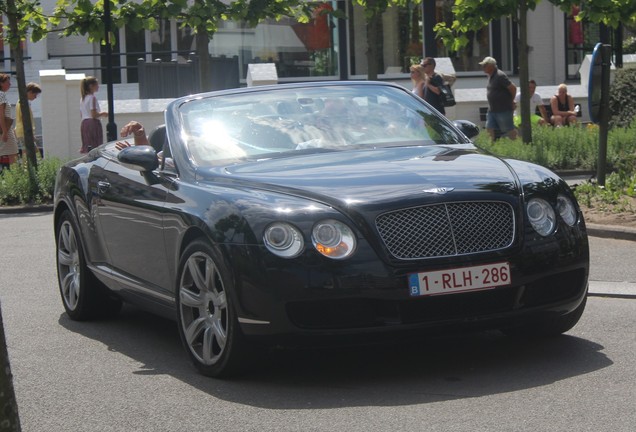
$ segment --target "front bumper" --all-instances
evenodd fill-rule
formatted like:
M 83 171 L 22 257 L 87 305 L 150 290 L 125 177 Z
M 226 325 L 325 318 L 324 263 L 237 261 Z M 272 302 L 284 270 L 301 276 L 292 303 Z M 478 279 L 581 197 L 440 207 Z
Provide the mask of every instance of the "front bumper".
M 506 251 L 448 259 L 441 259 L 400 263 L 387 263 L 379 259 L 369 245 L 361 245 L 354 260 L 343 262 L 327 262 L 311 256 L 305 260 L 264 263 L 237 274 L 237 300 L 242 329 L 247 336 L 333 336 L 463 327 L 502 328 L 526 320 L 548 315 L 563 315 L 573 311 L 583 302 L 587 293 L 589 266 L 589 246 L 584 227 L 544 239 L 533 239 L 524 245 Z M 408 273 L 501 262 L 509 262 L 512 284 L 488 290 L 433 296 L 410 297 L 408 282 Z M 253 263 L 254 251 L 234 250 L 232 262 Z

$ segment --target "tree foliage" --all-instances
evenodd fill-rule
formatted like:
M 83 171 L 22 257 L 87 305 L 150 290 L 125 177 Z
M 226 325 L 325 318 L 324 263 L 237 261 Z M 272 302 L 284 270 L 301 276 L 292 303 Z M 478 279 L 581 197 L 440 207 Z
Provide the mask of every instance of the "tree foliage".
M 609 107 L 611 114 L 611 123 L 613 126 L 626 127 L 634 123 L 636 119 L 636 87 L 633 82 L 636 82 L 636 69 L 623 69 L 616 71 L 615 78 L 611 85 L 610 90 Z
M 564 11 L 570 11 L 573 5 L 580 5 L 580 11 L 576 20 L 597 23 L 602 23 L 613 28 L 617 28 L 620 23 L 631 25 L 636 24 L 636 3 L 632 0 L 549 0 Z

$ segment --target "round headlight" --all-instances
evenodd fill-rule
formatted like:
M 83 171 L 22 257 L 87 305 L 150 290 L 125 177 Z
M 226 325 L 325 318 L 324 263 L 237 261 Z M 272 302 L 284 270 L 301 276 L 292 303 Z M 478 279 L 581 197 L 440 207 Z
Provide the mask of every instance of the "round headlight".
M 269 225 L 265 230 L 263 237 L 265 245 L 269 251 L 283 258 L 292 258 L 297 256 L 302 252 L 304 245 L 302 234 L 299 229 L 290 224 L 282 222 L 277 222 Z
M 535 231 L 543 236 L 547 236 L 551 234 L 556 226 L 555 219 L 555 214 L 553 209 L 548 202 L 540 198 L 536 198 L 529 201 L 527 205 L 527 214 L 530 222 Z
M 572 201 L 566 197 L 562 195 L 558 195 L 556 208 L 564 222 L 570 226 L 574 226 L 577 220 L 577 213 L 574 205 Z
M 355 237 L 352 230 L 345 224 L 336 220 L 329 219 L 318 222 L 314 227 L 312 231 L 312 242 L 316 250 L 324 256 L 335 259 L 343 259 L 348 257 L 354 252 L 356 244 Z

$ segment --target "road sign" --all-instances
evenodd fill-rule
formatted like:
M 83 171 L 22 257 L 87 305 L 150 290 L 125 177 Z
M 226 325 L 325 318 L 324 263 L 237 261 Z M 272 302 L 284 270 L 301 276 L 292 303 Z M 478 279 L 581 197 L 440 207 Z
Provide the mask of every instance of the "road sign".
M 590 70 L 589 72 L 588 87 L 588 101 L 590 118 L 592 122 L 599 123 L 600 119 L 602 76 L 602 66 L 603 62 L 602 49 L 602 43 L 598 42 L 593 51 Z

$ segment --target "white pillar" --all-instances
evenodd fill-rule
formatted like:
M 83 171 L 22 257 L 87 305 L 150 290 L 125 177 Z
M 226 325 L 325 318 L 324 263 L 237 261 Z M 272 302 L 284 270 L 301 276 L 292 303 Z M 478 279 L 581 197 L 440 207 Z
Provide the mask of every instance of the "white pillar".
M 79 151 L 81 144 L 79 103 L 80 97 L 80 82 L 86 76 L 82 74 L 66 74 L 64 70 L 40 70 L 40 81 L 42 89 L 41 99 L 42 115 L 42 133 L 45 156 L 58 157 L 64 160 L 80 156 Z

